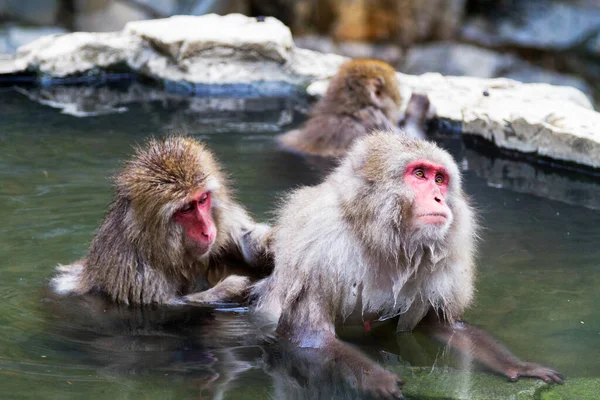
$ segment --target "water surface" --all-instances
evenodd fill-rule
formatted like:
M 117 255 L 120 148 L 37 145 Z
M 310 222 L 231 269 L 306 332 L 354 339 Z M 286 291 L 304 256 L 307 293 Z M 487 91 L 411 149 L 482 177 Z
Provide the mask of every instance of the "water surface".
M 147 136 L 182 131 L 206 140 L 224 164 L 237 187 L 236 197 L 260 220 L 268 220 L 282 193 L 299 185 L 316 183 L 320 174 L 318 165 L 278 151 L 272 139 L 279 131 L 300 123 L 289 99 L 273 99 L 246 112 L 234 109 L 212 113 L 181 109 L 181 104 L 155 102 L 133 105 L 124 113 L 77 119 L 36 103 L 10 89 L 2 89 L 0 96 L 0 352 L 0 384 L 4 398 L 89 399 L 204 398 L 279 398 L 282 381 L 301 387 L 303 380 L 285 375 L 280 367 L 288 361 L 285 351 L 265 342 L 262 330 L 243 309 L 181 308 L 174 310 L 134 311 L 107 307 L 103 304 L 70 300 L 55 302 L 45 290 L 56 263 L 67 263 L 83 256 L 111 198 L 110 176 L 132 151 L 132 144 L 142 143 Z M 552 366 L 570 377 L 600 376 L 600 358 L 597 353 L 600 336 L 600 215 L 596 207 L 600 188 L 593 179 L 578 180 L 562 174 L 552 181 L 553 172 L 541 171 L 531 165 L 488 158 L 474 150 L 465 150 L 459 139 L 447 139 L 442 142 L 459 159 L 465 170 L 466 189 L 480 211 L 482 225 L 477 302 L 466 318 L 488 330 L 522 358 Z M 436 346 L 415 335 L 396 337 L 391 330 L 354 342 L 381 363 L 426 366 L 457 363 Z M 335 381 L 330 382 L 332 393 L 338 391 Z

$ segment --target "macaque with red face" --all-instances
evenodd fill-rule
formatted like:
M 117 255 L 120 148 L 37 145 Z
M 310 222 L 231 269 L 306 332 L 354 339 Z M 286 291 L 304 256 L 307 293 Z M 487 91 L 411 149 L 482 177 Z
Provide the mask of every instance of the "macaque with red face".
M 136 154 L 115 177 L 116 195 L 91 245 L 88 256 L 74 264 L 58 267 L 58 275 L 51 280 L 54 290 L 60 294 L 103 293 L 115 302 L 125 304 L 162 304 L 180 301 L 217 302 L 243 299 L 253 278 L 269 272 L 270 259 L 266 249 L 269 226 L 255 223 L 245 210 L 230 197 L 226 179 L 213 155 L 203 144 L 186 137 L 170 137 L 163 140 L 150 140 L 145 147 L 136 149 Z M 198 287 L 203 291 L 191 294 Z
M 320 185 L 298 189 L 292 193 L 281 210 L 273 240 L 275 267 L 272 275 L 256 285 L 254 292 L 258 299 L 257 310 L 277 323 L 276 333 L 284 340 L 304 349 L 318 349 L 361 390 L 383 397 L 400 397 L 399 378 L 376 364 L 360 352 L 336 338 L 340 326 L 361 326 L 367 331 L 386 320 L 397 318 L 397 331 L 411 331 L 419 325 L 433 336 L 466 353 L 488 368 L 516 381 L 520 376 L 536 377 L 548 382 L 562 382 L 563 378 L 554 370 L 518 359 L 482 330 L 463 321 L 462 316 L 471 303 L 474 294 L 476 225 L 474 213 L 463 192 L 459 168 L 450 155 L 433 143 L 384 132 L 379 132 L 358 141 L 336 169 Z
M 381 60 L 355 59 L 343 64 L 336 75 L 330 81 L 326 94 L 311 112 L 309 120 L 299 129 L 288 132 L 278 137 L 279 144 L 286 149 L 305 154 L 329 157 L 342 157 L 356 139 L 364 136 L 373 130 L 380 129 L 396 130 L 402 114 L 400 109 L 402 101 L 394 68 Z

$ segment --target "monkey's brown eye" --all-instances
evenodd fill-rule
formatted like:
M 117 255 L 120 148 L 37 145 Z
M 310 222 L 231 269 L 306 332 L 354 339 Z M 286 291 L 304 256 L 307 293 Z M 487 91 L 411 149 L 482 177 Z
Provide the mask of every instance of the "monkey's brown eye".
M 188 213 L 192 211 L 193 207 L 194 206 L 190 203 L 188 203 L 182 207 L 179 211 L 179 212 L 184 213 Z
M 435 178 L 435 182 L 438 184 L 442 184 L 444 180 L 442 175 L 441 174 L 437 174 Z
M 418 169 L 414 171 L 414 175 L 418 177 L 419 178 L 424 178 L 425 176 L 424 172 L 422 171 L 424 170 Z
M 198 204 L 203 204 L 207 201 L 208 197 L 208 195 L 209 194 L 205 193 L 198 199 Z

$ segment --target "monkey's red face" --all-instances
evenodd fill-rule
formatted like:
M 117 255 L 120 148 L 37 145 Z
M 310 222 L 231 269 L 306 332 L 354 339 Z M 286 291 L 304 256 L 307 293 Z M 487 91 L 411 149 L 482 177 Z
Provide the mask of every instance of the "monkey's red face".
M 446 202 L 446 195 L 448 191 L 449 175 L 447 171 L 444 167 L 425 160 L 418 160 L 408 165 L 404 177 L 406 184 L 410 186 L 414 192 L 415 198 L 413 212 L 414 219 L 413 222 L 417 227 L 430 225 L 442 227 L 446 225 L 452 219 L 452 213 Z
M 216 237 L 216 228 L 211 213 L 211 192 L 201 192 L 192 196 L 186 204 L 175 213 L 175 221 L 182 225 L 186 236 L 188 240 L 201 255 L 207 253 L 214 242 Z

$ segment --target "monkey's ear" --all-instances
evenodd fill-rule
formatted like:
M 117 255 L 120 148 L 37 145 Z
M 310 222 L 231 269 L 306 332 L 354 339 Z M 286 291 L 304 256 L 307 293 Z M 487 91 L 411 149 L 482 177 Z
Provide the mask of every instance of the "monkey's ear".
M 381 108 L 383 106 L 381 97 L 385 86 L 385 82 L 382 76 L 376 76 L 378 77 L 371 78 L 368 85 L 368 89 L 370 94 L 371 100 L 374 105 Z

